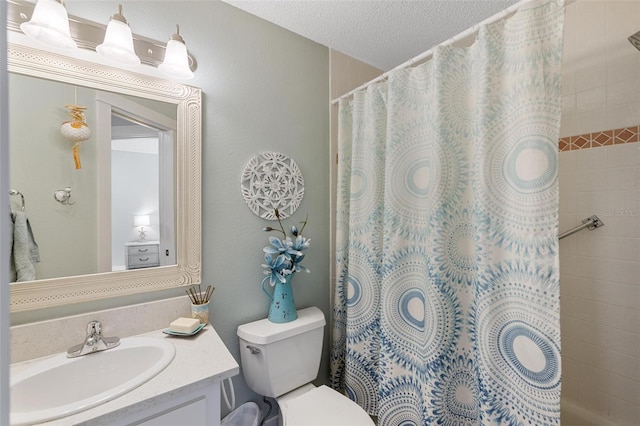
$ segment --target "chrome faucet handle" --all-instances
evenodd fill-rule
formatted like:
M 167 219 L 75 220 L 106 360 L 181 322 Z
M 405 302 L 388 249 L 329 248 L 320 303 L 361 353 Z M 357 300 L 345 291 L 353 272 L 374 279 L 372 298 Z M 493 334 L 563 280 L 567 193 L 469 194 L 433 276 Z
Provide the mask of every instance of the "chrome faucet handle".
M 100 321 L 94 320 L 95 321 L 90 321 L 87 325 L 86 333 L 87 337 L 94 336 L 101 336 L 102 334 L 102 326 Z
M 95 352 L 101 351 L 115 347 L 120 344 L 120 339 L 117 337 L 102 337 L 102 326 L 100 321 L 95 320 L 88 322 L 86 330 L 86 336 L 84 342 L 74 346 L 67 351 L 67 357 L 76 357 Z

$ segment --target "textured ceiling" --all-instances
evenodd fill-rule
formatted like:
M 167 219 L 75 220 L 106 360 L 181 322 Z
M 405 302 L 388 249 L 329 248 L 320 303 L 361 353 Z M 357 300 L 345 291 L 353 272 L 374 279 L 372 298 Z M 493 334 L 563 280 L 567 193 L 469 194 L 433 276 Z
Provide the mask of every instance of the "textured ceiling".
M 412 1 L 394 0 L 298 0 L 292 1 L 274 0 L 223 0 L 234 6 L 328 47 L 335 49 L 364 62 L 386 71 L 446 40 L 517 2 L 516 0 L 416 0 Z

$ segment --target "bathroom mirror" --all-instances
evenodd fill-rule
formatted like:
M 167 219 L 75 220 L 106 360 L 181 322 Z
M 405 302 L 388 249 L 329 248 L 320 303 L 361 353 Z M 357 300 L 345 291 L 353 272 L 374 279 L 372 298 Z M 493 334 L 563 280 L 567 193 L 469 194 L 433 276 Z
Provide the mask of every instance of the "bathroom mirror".
M 58 205 L 51 191 L 36 196 L 47 197 L 51 204 L 78 225 L 76 230 L 60 234 L 57 242 L 63 256 L 78 258 L 78 267 L 39 280 L 11 283 L 11 309 L 16 312 L 190 285 L 200 282 L 201 245 L 200 234 L 200 204 L 201 92 L 198 88 L 85 61 L 21 45 L 8 44 L 8 69 L 15 77 L 36 79 L 38 85 L 46 81 L 74 91 L 68 102 L 93 107 L 92 114 L 96 121 L 92 128 L 93 137 L 78 148 L 83 168 L 75 171 L 70 142 L 67 160 L 52 156 L 35 161 L 39 148 L 28 148 L 35 168 L 41 163 L 65 161 L 66 173 L 80 186 L 76 194 L 71 187 L 71 205 Z M 162 261 L 151 267 L 131 269 L 117 265 L 111 257 L 122 257 L 127 243 L 135 244 L 135 236 L 124 241 L 111 239 L 117 224 L 110 221 L 118 208 L 111 209 L 112 187 L 111 159 L 118 162 L 120 171 L 128 161 L 140 163 L 140 151 L 128 159 L 119 158 L 130 148 L 123 148 L 122 143 L 102 143 L 106 133 L 112 141 L 123 138 L 111 124 L 122 126 L 123 122 L 129 125 L 129 131 L 143 132 L 143 128 L 153 128 L 158 139 L 156 153 L 160 152 L 158 179 L 155 183 L 163 195 L 155 199 L 160 211 L 127 210 L 128 217 L 117 222 L 127 221 L 124 232 L 134 233 L 135 215 L 143 215 L 152 224 L 146 231 L 151 242 L 160 241 Z M 11 126 L 40 126 L 42 119 L 41 114 L 34 110 L 30 118 L 14 123 L 11 113 Z M 62 250 L 74 246 L 91 253 L 92 261 L 81 260 L 72 251 L 67 255 Z M 96 177 L 77 179 L 78 174 L 96 169 Z M 39 103 L 26 100 L 21 109 L 35 108 Z M 139 170 L 131 171 L 126 165 L 131 180 L 140 178 Z M 93 189 L 95 200 L 89 201 L 79 197 L 83 192 L 86 198 Z M 110 161 L 94 160 L 99 150 Z M 30 199 L 27 195 L 25 211 L 29 217 Z M 82 223 L 91 225 L 90 231 L 83 230 Z M 19 141 L 10 140 L 11 150 Z M 38 225 L 55 227 L 55 223 Z M 61 181 L 59 186 L 63 187 L 68 184 Z
M 173 200 L 175 177 L 174 157 L 177 105 L 169 103 L 112 93 L 81 86 L 14 73 L 9 73 L 10 156 L 10 187 L 22 195 L 11 199 L 12 211 L 22 210 L 23 197 L 32 235 L 38 246 L 38 262 L 33 262 L 33 268 L 9 278 L 13 281 L 38 280 L 175 264 L 175 204 Z M 90 133 L 87 140 L 74 144 L 59 131 L 61 123 L 69 123 L 72 119 L 68 108 L 71 103 L 81 108 L 85 124 L 79 129 Z M 143 218 L 146 222 L 138 227 L 134 222 Z M 34 116 L 38 117 L 37 126 L 33 121 Z

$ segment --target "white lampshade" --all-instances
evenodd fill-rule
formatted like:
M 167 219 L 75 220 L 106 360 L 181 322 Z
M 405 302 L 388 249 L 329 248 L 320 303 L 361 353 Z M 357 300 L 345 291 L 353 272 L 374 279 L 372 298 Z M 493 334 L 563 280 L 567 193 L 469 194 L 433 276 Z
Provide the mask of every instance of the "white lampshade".
M 21 30 L 29 37 L 39 42 L 55 48 L 66 49 L 76 49 L 77 45 L 70 35 L 69 23 L 67 11 L 64 5 L 54 0 L 38 0 L 30 20 L 20 25 Z
M 140 59 L 136 54 L 134 50 L 132 34 L 131 30 L 126 20 L 122 14 L 122 7 L 120 4 L 119 9 L 119 13 L 113 15 L 108 23 L 103 43 L 96 47 L 96 51 L 100 54 L 120 64 L 131 65 L 136 65 L 141 63 Z
M 134 218 L 134 226 L 138 227 L 139 226 L 146 226 L 150 225 L 150 216 L 148 215 L 135 215 Z
M 185 43 L 183 39 L 179 34 L 179 26 L 176 34 L 172 35 L 171 39 L 167 43 L 163 63 L 158 66 L 158 69 L 163 73 L 169 77 L 179 79 L 190 79 L 195 76 L 189 67 L 189 60 Z

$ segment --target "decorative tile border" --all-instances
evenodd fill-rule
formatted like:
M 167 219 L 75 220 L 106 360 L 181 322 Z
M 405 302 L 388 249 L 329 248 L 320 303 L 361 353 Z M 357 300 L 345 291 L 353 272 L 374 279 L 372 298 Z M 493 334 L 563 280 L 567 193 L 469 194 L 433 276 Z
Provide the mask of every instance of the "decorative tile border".
M 630 127 L 584 134 L 561 138 L 559 141 L 559 151 L 566 151 L 598 147 L 619 144 L 640 142 L 640 126 Z

